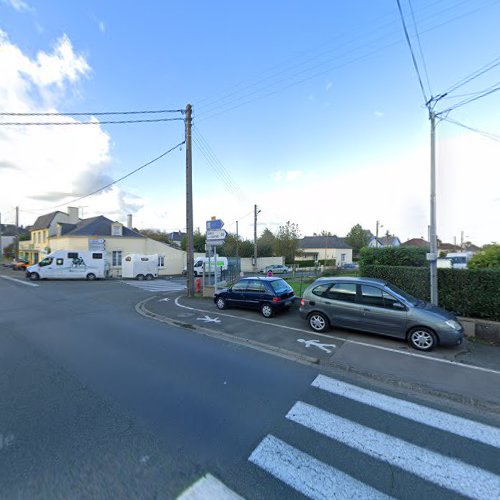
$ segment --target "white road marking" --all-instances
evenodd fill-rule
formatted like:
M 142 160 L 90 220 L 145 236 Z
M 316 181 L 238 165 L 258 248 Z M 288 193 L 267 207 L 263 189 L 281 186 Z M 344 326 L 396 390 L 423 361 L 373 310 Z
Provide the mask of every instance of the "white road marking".
M 430 361 L 437 362 L 463 368 L 500 375 L 500 371 L 492 369 L 471 365 L 461 363 L 454 361 L 443 359 L 417 353 L 403 351 L 396 349 L 340 337 L 333 335 L 318 333 L 314 333 L 314 335 L 344 342 L 352 344 L 399 354 L 412 357 L 421 358 Z M 219 312 L 218 314 L 224 316 L 255 323 L 264 324 L 264 325 L 298 332 L 311 334 L 311 331 L 270 322 L 262 321 Z M 211 313 L 211 311 L 190 307 L 179 303 L 179 299 L 183 296 L 178 296 L 175 300 L 175 304 L 179 307 L 200 312 Z
M 500 429 L 495 427 L 484 424 L 446 413 L 442 411 L 430 408 L 375 392 L 322 375 L 318 375 L 311 385 L 322 390 L 380 409 L 428 426 L 445 431 L 495 447 L 500 449 Z
M 40 285 L 33 283 L 29 282 L 20 280 L 15 278 L 13 278 L 6 276 L 1 276 L 1 278 L 11 281 L 19 283 L 25 285 L 34 287 L 38 287 Z
M 121 283 L 149 292 L 177 292 L 185 290 L 186 286 L 181 283 L 165 280 L 161 280 L 141 281 L 122 281 Z
M 159 302 L 166 302 L 170 301 L 170 298 L 166 297 L 167 298 L 160 299 Z
M 226 485 L 210 474 L 206 474 L 179 496 L 177 500 L 244 500 L 244 499 L 226 486 Z
M 291 446 L 272 435 L 267 435 L 249 457 L 249 461 L 257 465 L 299 492 L 313 499 L 375 499 L 390 498 L 377 490 Z
M 306 348 L 313 346 L 317 347 L 327 353 L 331 353 L 333 351 L 329 349 L 327 347 L 336 348 L 336 344 L 325 344 L 319 343 L 319 340 L 315 339 L 309 340 L 301 339 L 297 339 L 297 342 L 302 343 L 304 343 Z
M 201 318 L 198 318 L 196 319 L 207 323 L 212 323 L 210 322 L 217 323 L 221 323 L 221 321 L 218 317 L 212 318 L 207 315 L 205 315 L 205 316 Z
M 334 439 L 376 459 L 405 470 L 428 481 L 465 496 L 476 499 L 495 498 L 500 498 L 500 476 L 450 457 L 423 448 L 332 414 L 303 402 L 297 402 L 288 413 L 286 417 L 291 420 L 330 438 Z

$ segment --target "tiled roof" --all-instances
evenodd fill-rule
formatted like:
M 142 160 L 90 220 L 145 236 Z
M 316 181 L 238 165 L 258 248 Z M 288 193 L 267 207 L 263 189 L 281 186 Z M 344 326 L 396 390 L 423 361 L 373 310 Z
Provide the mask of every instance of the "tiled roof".
M 99 216 L 82 220 L 70 230 L 62 234 L 66 236 L 112 236 L 111 228 L 113 223 L 111 220 L 103 216 Z M 122 237 L 146 238 L 143 235 L 124 226 L 122 227 Z M 61 226 L 68 226 L 66 223 Z
M 352 247 L 346 243 L 343 239 L 336 236 L 307 236 L 299 240 L 299 248 L 302 249 L 321 248 L 348 249 L 352 249 Z
M 425 240 L 421 238 L 415 238 L 408 240 L 402 244 L 403 246 L 412 247 L 428 248 L 430 247 L 430 243 Z
M 38 230 L 45 229 L 49 228 L 50 225 L 55 216 L 59 213 L 63 214 L 65 212 L 57 211 L 56 211 L 51 213 L 43 215 L 38 217 L 34 224 L 30 229 L 32 231 Z

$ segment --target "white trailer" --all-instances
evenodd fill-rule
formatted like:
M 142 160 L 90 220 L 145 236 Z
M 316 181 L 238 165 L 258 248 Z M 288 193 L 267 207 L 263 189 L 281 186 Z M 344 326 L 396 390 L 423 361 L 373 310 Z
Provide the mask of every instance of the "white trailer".
M 159 268 L 158 263 L 158 255 L 156 254 L 149 255 L 137 254 L 130 254 L 125 256 L 122 262 L 122 278 L 131 278 L 139 280 L 151 280 L 158 277 L 158 272 Z
M 106 253 L 101 251 L 85 251 L 63 250 L 57 250 L 48 255 L 38 263 L 28 267 L 26 270 L 26 277 L 32 280 L 45 279 L 82 279 L 93 280 L 107 277 L 109 270 L 109 265 L 106 257 Z

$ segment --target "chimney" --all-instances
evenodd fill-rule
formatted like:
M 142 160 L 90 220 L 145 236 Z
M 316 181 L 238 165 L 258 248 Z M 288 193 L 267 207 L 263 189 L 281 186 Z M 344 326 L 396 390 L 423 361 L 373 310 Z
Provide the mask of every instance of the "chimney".
M 133 229 L 132 218 L 132 214 L 128 214 L 127 217 L 127 226 L 129 229 Z
M 78 207 L 68 207 L 68 213 L 69 223 L 74 224 L 78 223 L 79 219 L 79 211 Z

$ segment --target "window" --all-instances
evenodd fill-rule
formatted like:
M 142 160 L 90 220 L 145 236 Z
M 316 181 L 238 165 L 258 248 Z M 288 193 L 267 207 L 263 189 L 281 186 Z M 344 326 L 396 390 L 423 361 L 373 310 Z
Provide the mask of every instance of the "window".
M 61 266 L 59 265 L 63 265 L 64 261 L 65 260 L 61 258 L 57 258 L 56 261 L 56 265 Z
M 75 258 L 77 259 L 79 255 L 78 256 L 78 252 L 68 252 L 67 256 L 69 260 L 70 259 L 75 259 Z
M 158 267 L 164 267 L 165 263 L 164 262 L 165 257 L 160 255 L 158 257 Z
M 122 264 L 122 251 L 113 251 L 112 254 L 112 266 L 121 266 Z
M 248 281 L 246 280 L 242 280 L 244 281 L 237 282 L 232 288 L 233 291 L 238 292 L 246 291 L 248 283 Z
M 102 253 L 93 253 L 92 255 L 92 259 L 94 259 L 98 260 L 103 258 L 103 257 Z
M 44 231 L 43 234 L 43 242 L 45 243 L 47 240 L 47 231 Z
M 149 260 L 149 258 L 147 257 L 141 257 L 141 261 L 148 262 Z
M 378 307 L 384 307 L 383 291 L 377 287 L 362 285 L 361 288 L 361 303 L 366 305 Z
M 258 280 L 250 280 L 246 291 L 249 292 L 261 293 L 266 291 L 265 284 Z
M 330 286 L 330 284 L 323 284 L 316 287 L 312 290 L 312 293 L 317 296 L 323 296 Z
M 39 266 L 41 267 L 49 265 L 52 263 L 53 259 L 52 257 L 47 257 L 45 258 L 39 262 Z
M 341 262 L 344 263 L 346 259 L 346 255 L 347 254 L 343 253 L 341 255 Z
M 293 290 L 287 282 L 282 279 L 278 279 L 270 282 L 270 283 L 276 294 L 288 293 L 292 291 L 294 291 Z
M 118 224 L 116 225 L 112 225 L 111 230 L 112 228 L 111 235 L 114 236 L 122 236 L 122 226 Z
M 356 284 L 352 283 L 339 283 L 332 286 L 326 293 L 326 297 L 332 300 L 338 300 L 348 302 L 355 302 L 356 296 Z

